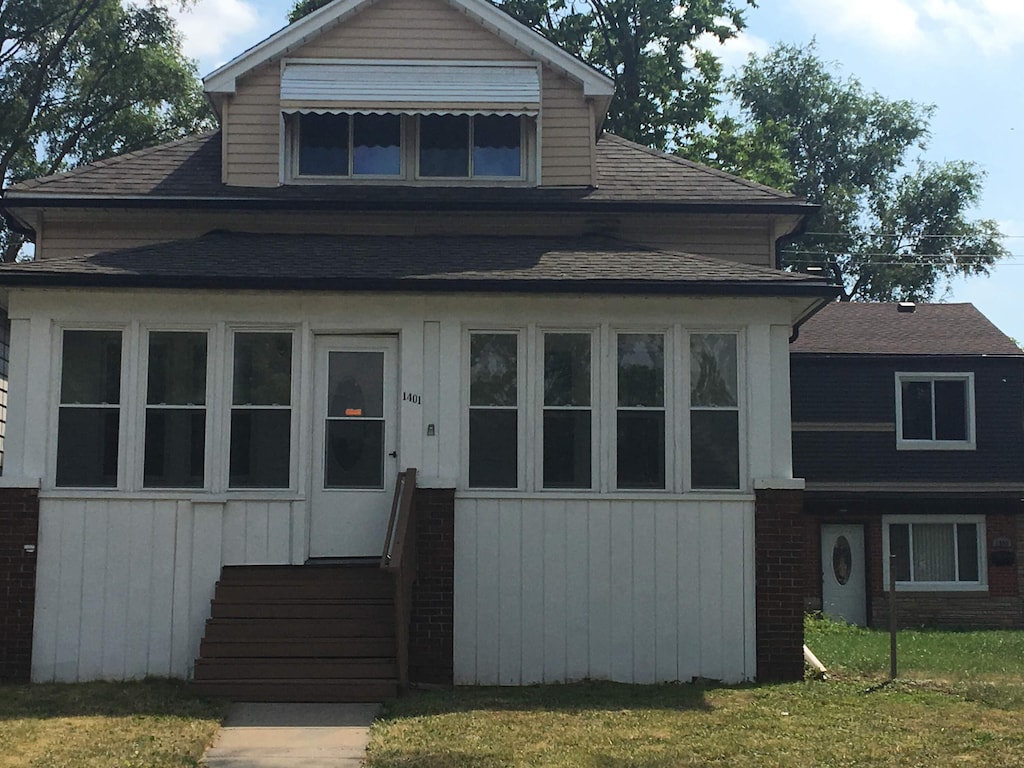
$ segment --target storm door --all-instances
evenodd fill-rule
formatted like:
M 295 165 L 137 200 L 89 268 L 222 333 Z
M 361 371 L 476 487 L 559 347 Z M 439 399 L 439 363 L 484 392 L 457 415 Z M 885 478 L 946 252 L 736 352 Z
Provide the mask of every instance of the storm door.
M 858 626 L 866 626 L 866 592 L 864 534 L 864 526 L 857 524 L 823 524 L 821 528 L 822 564 L 822 612 L 828 617 Z
M 315 558 L 379 556 L 382 551 L 397 469 L 397 338 L 382 336 L 319 336 L 315 345 L 314 437 L 310 537 L 310 556 Z

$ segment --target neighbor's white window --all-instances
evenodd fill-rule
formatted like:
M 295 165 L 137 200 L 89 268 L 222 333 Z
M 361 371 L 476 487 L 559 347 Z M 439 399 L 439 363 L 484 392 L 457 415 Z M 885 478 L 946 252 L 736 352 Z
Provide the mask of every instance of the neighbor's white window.
M 896 372 L 896 420 L 898 449 L 939 450 L 975 449 L 974 382 L 973 373 L 918 373 Z
M 888 517 L 883 519 L 885 548 L 890 557 L 886 557 L 884 576 L 888 585 L 890 576 L 890 568 L 894 568 L 897 588 L 948 590 L 985 588 L 984 551 L 985 533 L 983 516 L 941 516 L 907 517 Z
M 69 330 L 62 333 L 60 393 L 58 424 L 56 468 L 56 485 L 62 487 L 117 487 L 118 469 L 121 399 L 122 332 L 115 330 Z
M 519 335 L 515 332 L 473 332 L 469 338 L 469 486 L 473 488 L 517 488 L 519 484 Z
M 207 416 L 207 333 L 192 331 L 151 331 L 148 335 L 148 365 L 144 439 L 144 487 L 168 488 L 204 487 L 205 482 L 205 451 Z
M 290 484 L 292 413 L 291 405 L 292 385 L 292 334 L 287 332 L 235 332 L 234 337 L 229 462 L 229 484 L 231 488 L 288 488 Z

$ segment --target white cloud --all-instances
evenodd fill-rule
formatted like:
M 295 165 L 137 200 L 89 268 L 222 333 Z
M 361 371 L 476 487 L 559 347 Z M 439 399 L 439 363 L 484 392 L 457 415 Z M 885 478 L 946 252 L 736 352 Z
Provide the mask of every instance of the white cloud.
M 810 27 L 823 35 L 835 35 L 860 38 L 864 43 L 878 48 L 901 51 L 916 55 L 926 51 L 936 55 L 980 55 L 993 57 L 1013 52 L 1014 47 L 1024 45 L 1024 2 L 1014 0 L 790 0 L 791 7 L 804 18 Z
M 176 18 L 183 37 L 183 48 L 186 55 L 199 60 L 203 75 L 212 62 L 217 63 L 234 56 L 249 45 L 253 33 L 260 25 L 260 18 L 255 7 L 244 0 L 199 0 L 192 6 L 182 11 L 176 4 L 170 6 L 171 13 Z
M 713 35 L 705 34 L 697 42 L 696 47 L 710 51 L 716 55 L 722 63 L 724 72 L 728 74 L 739 69 L 747 60 L 750 54 L 762 55 L 770 51 L 771 45 L 767 40 L 752 34 L 747 31 L 743 31 L 736 36 L 721 43 Z

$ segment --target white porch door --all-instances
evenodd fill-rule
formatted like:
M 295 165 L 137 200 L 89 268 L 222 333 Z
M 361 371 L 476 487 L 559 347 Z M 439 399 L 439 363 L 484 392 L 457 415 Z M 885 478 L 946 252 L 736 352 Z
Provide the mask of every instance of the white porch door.
M 397 338 L 382 336 L 319 336 L 315 343 L 314 435 L 310 533 L 310 556 L 314 558 L 379 556 L 382 551 L 397 470 Z
M 822 566 L 823 577 L 822 588 L 822 609 L 825 616 L 859 626 L 866 626 L 866 585 L 864 539 L 864 526 L 856 524 L 823 524 L 821 528 Z

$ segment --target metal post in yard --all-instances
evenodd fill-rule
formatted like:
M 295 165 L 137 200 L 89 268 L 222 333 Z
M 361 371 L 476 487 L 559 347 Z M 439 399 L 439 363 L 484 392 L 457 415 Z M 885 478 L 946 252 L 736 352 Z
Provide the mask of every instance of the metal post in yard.
M 896 596 L 896 555 L 890 555 L 889 604 L 890 653 L 890 679 L 895 680 L 897 676 L 897 619 Z

